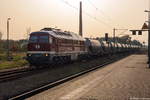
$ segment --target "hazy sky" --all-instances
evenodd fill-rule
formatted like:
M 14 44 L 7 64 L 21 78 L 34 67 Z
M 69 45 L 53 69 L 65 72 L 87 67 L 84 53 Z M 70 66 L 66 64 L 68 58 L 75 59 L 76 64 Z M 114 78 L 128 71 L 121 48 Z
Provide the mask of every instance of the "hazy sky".
M 31 31 L 35 31 L 39 30 L 44 27 L 57 27 L 64 30 L 69 30 L 78 33 L 78 26 L 79 28 L 78 21 L 78 17 L 79 1 L 81 0 L 0 0 L 0 29 L 3 33 L 3 39 L 7 38 L 6 37 L 6 22 L 8 17 L 12 18 L 11 19 L 10 24 L 10 38 L 13 39 L 19 39 L 26 38 L 26 29 L 30 27 L 31 27 Z M 147 20 L 147 13 L 143 12 L 148 8 L 148 0 L 82 0 L 83 2 L 83 8 L 84 12 L 83 17 L 83 28 L 84 36 L 87 37 L 100 37 L 104 36 L 104 33 L 108 32 L 111 36 L 112 30 L 114 27 L 117 28 L 136 29 L 140 29 L 145 21 Z M 146 35 L 140 36 L 136 36 L 132 37 L 142 41 L 146 41 L 147 39 L 147 33 L 144 34 Z M 64 1 L 68 3 L 74 7 L 67 5 Z M 117 31 L 117 34 L 119 34 L 123 31 Z M 123 33 L 126 34 L 130 34 L 129 32 L 127 33 Z M 94 19 L 96 17 L 97 21 Z M 72 8 L 75 7 L 77 8 Z

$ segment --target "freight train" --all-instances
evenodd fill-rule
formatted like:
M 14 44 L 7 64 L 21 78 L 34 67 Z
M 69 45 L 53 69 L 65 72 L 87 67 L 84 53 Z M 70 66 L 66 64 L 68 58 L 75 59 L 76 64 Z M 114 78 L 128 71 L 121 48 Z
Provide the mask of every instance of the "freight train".
M 31 66 L 32 65 L 36 66 L 43 65 L 50 65 L 54 63 L 61 63 L 73 61 L 90 57 L 101 56 L 119 53 L 130 52 L 137 51 L 140 47 L 142 45 L 132 44 L 126 43 L 126 44 L 115 42 L 115 45 L 114 42 L 97 39 L 84 38 L 72 32 L 65 31 L 59 30 L 61 29 L 49 28 L 44 28 L 39 31 L 35 32 L 32 32 L 30 35 L 28 46 L 27 59 Z

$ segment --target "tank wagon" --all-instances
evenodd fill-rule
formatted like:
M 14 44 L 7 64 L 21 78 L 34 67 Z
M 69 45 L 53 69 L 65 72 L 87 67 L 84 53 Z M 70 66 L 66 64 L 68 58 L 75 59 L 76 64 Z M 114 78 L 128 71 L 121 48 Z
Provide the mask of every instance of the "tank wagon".
M 114 43 L 109 41 L 104 41 L 97 39 L 84 38 L 72 32 L 64 31 L 63 31 L 59 29 L 49 28 L 45 28 L 41 30 L 36 32 L 32 32 L 30 35 L 28 46 L 27 59 L 31 66 L 32 65 L 36 66 L 43 65 L 49 65 L 53 63 L 64 63 L 77 60 L 80 59 L 91 57 L 107 55 L 118 53 L 121 53 L 135 51 L 139 49 L 140 47 L 139 45 L 127 44 L 123 44 L 116 42 L 114 48 Z

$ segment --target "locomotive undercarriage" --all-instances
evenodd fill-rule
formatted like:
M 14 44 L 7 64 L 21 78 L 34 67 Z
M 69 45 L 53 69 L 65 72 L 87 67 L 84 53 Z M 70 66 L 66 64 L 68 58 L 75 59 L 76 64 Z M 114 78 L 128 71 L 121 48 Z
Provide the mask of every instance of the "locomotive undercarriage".
M 85 58 L 85 54 L 77 54 L 79 53 L 73 54 L 62 55 L 54 54 L 39 54 L 33 53 L 35 54 L 27 54 L 27 59 L 29 62 L 31 66 L 41 66 L 45 65 L 43 66 L 48 65 L 49 66 L 55 64 L 63 64 L 78 60 Z

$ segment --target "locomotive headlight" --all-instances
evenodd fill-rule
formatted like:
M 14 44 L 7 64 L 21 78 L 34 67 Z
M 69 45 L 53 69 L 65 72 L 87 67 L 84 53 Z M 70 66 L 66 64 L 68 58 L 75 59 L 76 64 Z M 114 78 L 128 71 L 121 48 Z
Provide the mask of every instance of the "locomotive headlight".
M 46 56 L 48 56 L 47 52 L 45 55 Z
M 31 54 L 27 54 L 27 56 L 31 56 Z

